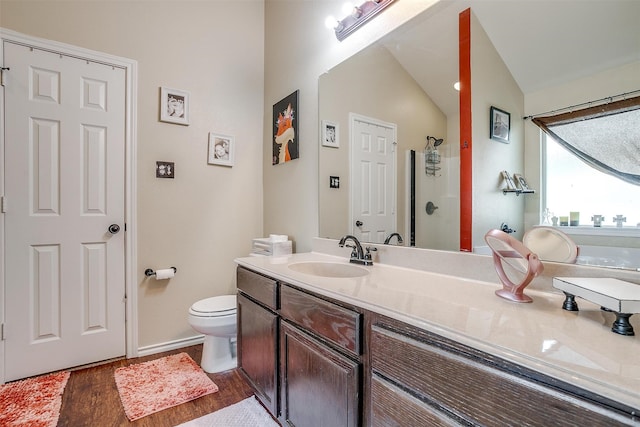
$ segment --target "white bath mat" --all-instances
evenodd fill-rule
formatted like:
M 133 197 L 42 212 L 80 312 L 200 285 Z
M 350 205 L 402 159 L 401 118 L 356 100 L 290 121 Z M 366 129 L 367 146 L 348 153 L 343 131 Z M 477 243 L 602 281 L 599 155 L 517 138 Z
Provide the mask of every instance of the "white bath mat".
M 191 421 L 181 424 L 176 427 L 245 427 L 249 426 L 256 427 L 279 427 L 278 423 L 274 421 L 267 411 L 258 402 L 253 396 L 240 402 Z

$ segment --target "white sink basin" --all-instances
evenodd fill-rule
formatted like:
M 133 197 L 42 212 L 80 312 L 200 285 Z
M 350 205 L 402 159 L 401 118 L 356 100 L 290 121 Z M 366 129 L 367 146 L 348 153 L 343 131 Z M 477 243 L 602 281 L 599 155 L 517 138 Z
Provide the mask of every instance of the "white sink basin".
M 315 276 L 339 278 L 350 278 L 361 277 L 370 273 L 367 269 L 351 264 L 346 264 L 326 262 L 301 262 L 291 264 L 287 267 L 297 272 Z

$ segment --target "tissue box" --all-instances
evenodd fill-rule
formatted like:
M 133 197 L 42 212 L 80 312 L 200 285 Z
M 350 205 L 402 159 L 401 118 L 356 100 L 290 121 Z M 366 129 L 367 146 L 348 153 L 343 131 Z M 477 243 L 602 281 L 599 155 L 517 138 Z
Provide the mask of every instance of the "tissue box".
M 292 254 L 292 242 L 288 240 L 283 240 L 280 238 L 275 239 L 271 237 L 269 238 L 255 238 L 252 242 L 252 249 L 251 254 L 267 256 L 280 256 Z

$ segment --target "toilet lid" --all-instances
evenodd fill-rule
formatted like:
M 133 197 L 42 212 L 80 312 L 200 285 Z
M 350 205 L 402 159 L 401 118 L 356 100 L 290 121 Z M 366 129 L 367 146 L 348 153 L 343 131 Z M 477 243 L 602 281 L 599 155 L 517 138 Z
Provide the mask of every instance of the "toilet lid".
M 530 230 L 523 236 L 523 242 L 530 250 L 538 255 L 541 260 L 570 263 L 574 263 L 576 259 L 578 251 L 577 247 L 571 238 L 563 232 L 552 227 L 540 226 Z
M 234 314 L 236 311 L 236 306 L 237 302 L 236 295 L 225 295 L 223 296 L 211 297 L 196 302 L 192 306 L 190 311 L 197 315 L 210 315 L 221 316 Z

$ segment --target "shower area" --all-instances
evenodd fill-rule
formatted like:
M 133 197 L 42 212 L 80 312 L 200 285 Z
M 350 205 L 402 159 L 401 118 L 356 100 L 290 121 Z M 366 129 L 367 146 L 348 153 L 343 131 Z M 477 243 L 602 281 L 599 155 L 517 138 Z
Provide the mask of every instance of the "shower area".
M 453 144 L 445 144 L 442 139 L 428 136 L 424 150 L 406 150 L 406 184 L 407 194 L 406 198 L 408 202 L 406 224 L 406 244 L 415 247 L 442 250 L 459 250 L 459 157 L 453 148 Z

